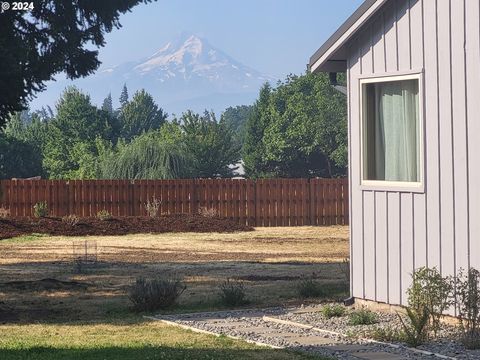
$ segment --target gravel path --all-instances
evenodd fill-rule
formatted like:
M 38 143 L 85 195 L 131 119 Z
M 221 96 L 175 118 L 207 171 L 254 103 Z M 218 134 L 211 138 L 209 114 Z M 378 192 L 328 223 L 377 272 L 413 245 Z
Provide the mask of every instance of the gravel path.
M 319 311 L 322 306 L 315 306 L 306 308 L 277 308 L 230 311 L 211 313 L 202 313 L 167 315 L 155 317 L 156 319 L 165 320 L 196 329 L 240 338 L 274 346 L 306 351 L 338 359 L 352 360 L 365 359 L 436 359 L 436 357 L 411 351 L 400 343 L 395 347 L 371 342 L 358 338 L 375 327 L 382 328 L 389 326 L 401 327 L 395 314 L 378 313 L 378 324 L 366 326 L 349 326 L 348 321 L 348 316 L 326 320 Z M 459 343 L 444 340 L 418 348 L 431 352 L 441 353 L 452 358 L 463 359 L 480 359 L 480 352 L 466 351 Z M 289 324 L 280 324 L 274 321 L 287 320 L 342 334 L 350 334 L 346 337 L 318 331 Z M 441 330 L 443 336 L 450 334 L 453 328 L 445 328 Z

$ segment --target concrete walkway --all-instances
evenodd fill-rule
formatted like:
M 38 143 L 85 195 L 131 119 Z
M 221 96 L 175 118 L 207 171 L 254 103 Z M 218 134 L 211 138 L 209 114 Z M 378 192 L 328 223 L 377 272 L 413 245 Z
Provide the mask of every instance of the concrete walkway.
M 394 347 L 383 344 L 351 339 L 342 335 L 332 332 L 322 332 L 322 330 L 293 323 L 286 323 L 276 317 L 296 310 L 294 309 L 272 308 L 274 309 L 230 311 L 203 313 L 181 314 L 157 316 L 154 319 L 195 331 L 204 332 L 216 335 L 223 335 L 275 348 L 286 348 L 314 353 L 339 359 L 352 360 L 367 359 L 365 360 L 435 359 L 435 356 L 416 353 L 400 347 Z

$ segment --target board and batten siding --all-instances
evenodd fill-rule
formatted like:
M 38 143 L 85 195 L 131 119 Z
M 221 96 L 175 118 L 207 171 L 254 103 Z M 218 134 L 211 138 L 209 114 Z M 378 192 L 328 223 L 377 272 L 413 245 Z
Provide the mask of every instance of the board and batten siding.
M 386 3 L 348 44 L 349 124 L 350 191 L 351 197 L 351 239 L 352 293 L 354 297 L 394 304 L 407 304 L 405 292 L 410 285 L 412 272 L 421 266 L 437 267 L 444 275 L 453 275 L 461 268 L 472 266 L 480 269 L 480 141 L 480 6 L 478 0 L 393 0 Z M 360 185 L 361 168 L 360 147 L 361 130 L 359 80 L 363 77 L 388 74 L 394 75 L 414 71 L 423 71 L 423 141 L 424 192 L 362 189 Z

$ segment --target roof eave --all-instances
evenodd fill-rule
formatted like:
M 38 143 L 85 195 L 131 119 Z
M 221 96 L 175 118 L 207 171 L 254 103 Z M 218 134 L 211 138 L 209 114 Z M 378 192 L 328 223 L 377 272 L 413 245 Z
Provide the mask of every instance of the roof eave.
M 347 70 L 346 57 L 344 47 L 349 39 L 366 23 L 387 0 L 365 0 L 362 4 L 340 27 L 315 53 L 310 59 L 308 68 L 312 72 L 341 72 Z

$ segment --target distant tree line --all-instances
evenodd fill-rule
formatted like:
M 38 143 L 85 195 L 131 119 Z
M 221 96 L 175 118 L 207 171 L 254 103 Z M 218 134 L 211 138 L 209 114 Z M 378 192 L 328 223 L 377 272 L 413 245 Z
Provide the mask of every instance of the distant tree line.
M 92 104 L 89 96 L 74 87 L 67 88 L 58 101 L 54 111 L 48 107 L 32 113 L 25 111 L 14 113 L 9 119 L 0 134 L 0 178 L 40 176 L 53 179 L 151 179 L 232 177 L 239 161 L 243 160 L 247 177 L 331 177 L 345 174 L 347 162 L 346 149 L 346 99 L 332 89 L 324 76 L 307 74 L 302 76 L 290 76 L 275 88 L 264 85 L 254 106 L 240 106 L 227 108 L 218 119 L 213 112 L 206 111 L 200 114 L 188 110 L 179 116 L 169 117 L 146 90 L 136 91 L 130 99 L 127 87 L 122 88 L 119 108 L 114 108 L 111 93 L 106 97 L 100 108 Z

